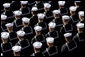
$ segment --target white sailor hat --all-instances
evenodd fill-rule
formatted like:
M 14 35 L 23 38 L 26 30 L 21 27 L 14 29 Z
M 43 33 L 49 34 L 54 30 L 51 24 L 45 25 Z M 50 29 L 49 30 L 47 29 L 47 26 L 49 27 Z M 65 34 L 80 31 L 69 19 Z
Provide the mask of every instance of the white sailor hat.
M 8 39 L 9 37 L 9 33 L 7 32 L 2 32 L 1 34 L 1 38 L 4 39 Z
M 25 5 L 29 2 L 27 1 L 20 1 L 22 5 L 23 4 Z
M 46 8 L 50 8 L 51 6 L 52 5 L 48 3 L 44 3 L 44 7 Z
M 65 33 L 64 36 L 66 38 L 70 37 L 71 35 L 72 37 L 72 33 Z
M 14 52 L 20 52 L 21 50 L 21 46 L 13 46 L 12 49 Z
M 32 11 L 38 11 L 38 8 L 36 7 L 32 7 Z
M 42 29 L 42 27 L 40 26 L 36 26 L 35 25 L 34 30 L 39 31 L 43 30 Z
M 56 23 L 52 22 L 51 22 L 47 25 L 51 28 L 55 28 L 56 27 Z
M 37 13 L 38 19 L 44 19 L 45 15 L 41 13 L 39 13 L 38 15 Z
M 13 23 L 8 23 L 4 26 L 9 27 L 13 27 Z
M 33 47 L 38 49 L 42 47 L 42 43 L 40 42 L 34 42 L 33 45 Z
M 65 15 L 61 17 L 63 18 L 61 19 L 65 20 L 69 20 L 71 18 L 67 15 Z
M 1 20 L 6 20 L 7 18 L 7 16 L 2 14 L 1 15 Z
M 17 31 L 17 35 L 22 37 L 26 34 L 25 33 L 24 31 Z
M 60 10 L 55 10 L 54 9 L 53 14 L 60 14 Z
M 76 3 L 80 3 L 82 1 L 73 1 Z
M 9 3 L 4 3 L 3 6 L 5 8 L 9 8 L 11 4 Z
M 16 15 L 19 16 L 23 13 L 22 12 L 18 10 L 13 12 L 15 16 Z
M 30 19 L 26 17 L 23 17 L 22 20 L 24 23 L 29 23 L 30 21 Z
M 46 39 L 47 43 L 54 43 L 54 38 L 52 37 L 47 37 Z
M 77 23 L 76 27 L 77 26 L 79 28 L 84 28 L 84 23 Z
M 84 16 L 84 11 L 80 11 L 78 12 L 79 16 Z
M 58 4 L 62 6 L 66 5 L 65 4 L 65 1 L 58 1 Z
M 77 7 L 76 6 L 72 6 L 68 9 L 71 11 L 76 11 L 77 9 Z

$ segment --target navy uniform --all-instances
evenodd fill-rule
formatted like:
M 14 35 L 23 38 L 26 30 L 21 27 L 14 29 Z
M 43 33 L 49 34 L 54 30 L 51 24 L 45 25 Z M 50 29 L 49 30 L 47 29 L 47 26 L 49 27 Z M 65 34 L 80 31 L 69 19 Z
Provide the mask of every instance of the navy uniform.
M 22 56 L 21 52 L 23 51 L 21 51 L 22 47 L 20 46 L 15 45 L 15 46 L 12 47 L 13 52 L 14 56 Z
M 43 34 L 39 35 L 33 37 L 35 38 L 32 38 L 31 44 L 37 41 L 44 43 L 45 42 L 45 38 Z
M 35 1 L 36 4 L 33 6 L 38 8 L 38 12 L 41 13 L 43 13 L 44 9 L 44 5 L 43 5 L 42 1 Z
M 60 32 L 60 33 L 64 34 L 70 32 L 72 33 L 74 29 L 72 24 L 69 23 L 70 19 L 69 16 L 65 15 L 63 17 L 62 15 L 63 22 L 63 24 L 65 20 L 68 20 L 68 23 L 62 26 Z
M 62 25 L 63 24 L 61 15 L 60 14 L 60 10 L 55 10 L 53 11 L 54 17 L 53 22 L 56 23 L 56 28 L 54 28 L 58 31 L 60 31 L 60 28 Z
M 17 31 L 17 34 L 19 41 L 15 44 L 22 47 L 22 52 L 21 53 L 23 56 L 28 55 L 29 56 L 31 52 L 30 49 L 30 44 L 29 40 L 23 38 L 25 34 L 25 32 L 23 31 Z M 29 52 L 28 53 L 28 51 L 29 51 Z
M 2 42 L 4 43 L 1 43 L 1 50 L 3 54 L 3 56 L 12 56 L 12 52 L 11 47 L 12 49 L 12 43 L 8 42 L 9 34 L 8 32 L 2 32 L 1 34 Z
M 20 1 L 12 1 L 11 4 L 11 10 L 13 11 L 21 9 L 20 8 L 20 3 L 21 5 Z
M 27 8 L 28 2 L 29 1 L 21 1 L 21 6 L 20 11 L 22 12 L 22 16 L 26 17 L 24 16 L 28 17 L 26 16 L 30 17 L 30 12 L 31 14 L 30 10 L 31 10 L 28 6 Z
M 38 22 L 38 18 L 37 14 L 38 8 L 36 7 L 32 7 L 32 11 L 31 9 L 32 13 L 32 17 L 30 19 L 30 24 L 32 27 L 33 29 L 35 24 L 36 25 Z
M 22 12 L 20 11 L 14 11 L 15 17 L 16 20 L 13 21 L 14 25 L 14 30 L 17 31 L 21 29 L 22 27 L 22 23 L 21 16 Z M 17 17 L 18 15 L 18 19 Z
M 20 29 L 26 33 L 25 36 L 25 38 L 29 40 L 30 42 L 31 40 L 31 39 L 33 36 L 33 30 L 31 26 L 29 25 L 30 23 L 30 19 L 26 17 L 23 17 L 22 19 L 23 25 L 24 26 Z
M 32 8 L 32 7 L 35 3 L 35 1 L 28 1 L 28 7 Z
M 77 26 L 78 32 L 73 38 L 73 40 L 77 43 L 78 47 L 78 52 L 79 50 L 81 54 L 84 54 L 80 51 L 84 51 L 83 50 L 85 47 L 83 46 L 85 42 L 84 33 L 84 23 L 78 23 Z
M 61 52 L 62 57 L 63 56 L 67 56 L 71 55 L 71 57 L 74 53 L 75 54 L 77 53 L 75 52 L 77 48 L 77 45 L 75 41 L 73 41 L 71 37 L 72 37 L 72 33 L 65 33 L 64 36 L 66 41 L 65 44 L 62 45 Z
M 44 3 L 44 9 L 45 19 L 46 17 L 45 21 L 47 24 L 53 20 L 53 14 L 51 10 L 51 4 L 47 3 Z
M 13 44 L 11 45 L 15 45 L 17 42 L 18 41 L 16 32 L 14 31 L 13 30 L 13 25 L 15 24 L 11 23 L 8 23 L 6 24 L 7 30 L 9 33 L 9 41 Z
M 34 53 L 33 52 L 31 56 L 44 56 L 42 52 L 41 51 L 42 45 L 44 45 L 40 42 L 35 42 L 33 43 Z
M 6 15 L 2 15 L 1 13 L 1 30 L 3 31 L 7 31 L 5 24 L 7 23 L 7 16 Z
M 58 47 L 56 46 L 54 46 L 53 42 L 54 44 L 54 38 L 50 37 L 46 38 L 47 43 L 48 47 L 49 48 L 45 48 L 47 49 L 43 52 L 44 56 L 58 56 Z M 48 46 L 48 44 L 49 44 L 49 45 Z M 51 45 L 50 46 L 50 44 L 51 44 Z
M 61 10 L 61 15 L 67 15 L 68 13 L 68 9 L 64 6 L 66 2 L 64 1 L 58 1 L 59 7 L 60 12 Z

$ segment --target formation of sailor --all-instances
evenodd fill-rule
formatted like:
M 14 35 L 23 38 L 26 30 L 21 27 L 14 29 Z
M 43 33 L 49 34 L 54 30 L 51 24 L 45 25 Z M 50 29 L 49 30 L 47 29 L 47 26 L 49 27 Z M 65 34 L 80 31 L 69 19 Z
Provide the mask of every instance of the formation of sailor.
M 85 42 L 84 33 L 84 9 L 82 3 L 82 1 L 13 1 L 9 2 L 6 1 L 1 3 L 1 56 L 63 56 L 76 55 L 80 53 L 84 54 L 81 51 L 81 49 L 84 49 Z

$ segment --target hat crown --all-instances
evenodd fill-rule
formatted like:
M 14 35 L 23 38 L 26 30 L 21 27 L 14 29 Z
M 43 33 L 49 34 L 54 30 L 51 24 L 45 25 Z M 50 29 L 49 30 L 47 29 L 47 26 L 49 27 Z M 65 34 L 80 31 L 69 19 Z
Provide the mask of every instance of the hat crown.
M 15 52 L 17 52 L 21 51 L 21 46 L 15 46 L 13 48 L 12 46 L 12 50 Z
M 38 16 L 38 18 L 42 19 L 46 16 L 42 13 L 40 13 L 36 16 Z
M 53 13 L 56 14 L 60 14 L 60 10 L 54 10 Z
M 7 32 L 3 32 L 2 31 L 1 36 L 3 39 L 7 39 L 9 37 L 9 33 Z
M 68 33 L 64 34 L 64 37 L 68 37 L 72 36 L 72 33 Z
M 2 15 L 1 13 L 1 20 L 6 20 L 7 18 L 7 16 L 6 15 Z
M 52 22 L 51 21 L 48 25 L 50 26 L 48 27 L 55 28 L 56 27 L 56 23 Z
M 49 8 L 51 7 L 51 4 L 47 3 L 44 3 L 44 7 Z
M 47 43 L 54 43 L 54 38 L 52 37 L 47 37 L 46 39 Z
M 36 7 L 32 7 L 32 11 L 37 11 L 39 9 Z
M 34 42 L 33 45 L 34 48 L 41 48 L 42 47 L 42 43 L 40 42 Z
M 42 27 L 40 26 L 36 26 L 35 25 L 34 30 L 39 31 L 43 30 L 42 29 Z

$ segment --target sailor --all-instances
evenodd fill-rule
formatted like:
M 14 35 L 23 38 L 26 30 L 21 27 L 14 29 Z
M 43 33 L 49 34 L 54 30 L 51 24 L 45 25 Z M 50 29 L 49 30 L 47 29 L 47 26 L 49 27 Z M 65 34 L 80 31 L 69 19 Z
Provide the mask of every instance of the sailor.
M 56 40 L 52 37 L 47 37 L 46 40 L 48 48 L 45 48 L 47 49 L 43 52 L 44 56 L 58 56 L 58 47 L 54 45 L 54 40 Z
M 21 56 L 21 48 L 23 47 L 19 46 L 13 46 L 12 48 L 14 56 Z
M 78 22 L 83 23 L 84 23 L 84 11 L 80 11 L 78 13 L 79 19 L 80 21 Z
M 15 29 L 13 30 L 17 31 L 21 29 L 22 27 L 22 22 L 21 18 L 22 12 L 18 10 L 16 11 L 14 11 L 15 20 L 12 22 L 14 23 L 14 27 Z
M 32 17 L 30 19 L 30 24 L 32 27 L 33 28 L 34 28 L 34 24 L 35 26 L 38 22 L 38 18 L 37 14 L 38 12 L 38 8 L 36 7 L 32 7 L 31 11 Z
M 36 35 L 32 38 L 31 43 L 32 44 L 37 41 L 44 43 L 45 41 L 45 36 L 41 33 L 42 29 L 42 27 L 40 26 L 35 26 L 34 28 Z
M 30 49 L 30 44 L 29 40 L 24 38 L 25 32 L 23 31 L 17 31 L 17 37 L 19 41 L 15 44 L 21 46 L 22 47 L 21 51 L 22 49 L 22 55 L 25 56 L 29 56 L 31 52 Z M 28 51 L 29 51 L 29 52 L 28 53 Z
M 77 45 L 75 41 L 72 40 L 72 33 L 65 33 L 64 36 L 66 42 L 65 43 L 64 45 L 63 43 L 61 50 L 61 54 L 62 56 L 66 56 L 70 55 L 75 54 L 76 48 L 77 50 Z
M 4 10 L 5 11 L 1 14 L 3 14 L 7 16 L 7 22 L 13 22 L 13 13 L 10 8 L 11 6 L 11 4 L 9 3 L 5 3 L 3 4 Z
M 34 4 L 35 6 L 35 1 L 28 1 L 28 5 L 31 9 L 33 6 Z
M 14 29 L 13 25 L 15 24 L 11 23 L 8 23 L 4 26 L 6 26 L 7 30 L 9 33 L 9 41 L 13 44 L 11 45 L 15 45 L 18 41 L 16 32 L 12 29 Z
M 73 6 L 71 6 L 69 7 L 70 13 L 70 17 L 72 21 L 70 22 L 76 24 L 76 23 L 80 22 L 79 21 L 78 17 L 76 13 L 77 7 Z
M 61 11 L 59 10 L 54 10 L 53 13 L 54 18 L 53 21 L 54 22 L 56 23 L 56 30 L 58 30 L 59 32 L 61 25 L 62 27 L 63 21 L 62 23 Z
M 11 47 L 12 49 L 12 43 L 10 42 L 8 42 L 9 34 L 8 32 L 1 32 L 1 38 L 2 42 L 1 45 L 1 49 L 3 56 L 12 56 L 12 52 Z
M 68 14 L 68 10 L 65 6 L 66 1 L 58 1 L 59 9 L 61 11 L 61 15 L 67 15 Z
M 78 45 L 80 41 L 81 42 L 85 42 L 84 33 L 84 23 L 77 23 L 76 27 L 77 25 L 77 29 L 78 33 L 73 37 L 73 41 L 74 39 L 76 43 L 77 42 Z
M 70 22 L 69 24 L 70 20 L 70 17 L 68 15 L 64 15 L 63 17 L 62 15 L 63 26 L 61 28 L 60 32 L 62 35 L 69 32 L 72 33 L 74 28 L 73 27 L 73 26 Z
M 22 16 L 26 17 L 29 16 L 30 18 L 29 14 L 30 16 L 30 8 L 28 6 L 28 1 L 19 1 L 21 2 L 21 6 L 20 11 L 22 12 Z
M 22 19 L 23 27 L 20 29 L 26 33 L 25 36 L 25 38 L 29 40 L 30 42 L 33 35 L 33 30 L 31 26 L 30 25 L 30 19 L 26 17 L 23 17 Z
M 45 22 L 49 23 L 50 22 L 51 22 L 53 18 L 53 14 L 51 10 L 51 4 L 49 3 L 44 3 L 44 13 L 46 18 Z
M 47 33 L 47 24 L 48 23 L 44 22 L 45 16 L 43 13 L 40 13 L 36 16 L 38 16 L 38 24 L 37 22 L 36 26 L 41 26 L 42 28 L 42 33 L 45 34 Z
M 34 42 L 33 45 L 34 53 L 30 56 L 44 56 L 41 51 L 42 47 L 43 44 L 40 42 Z
M 5 24 L 7 23 L 7 16 L 2 14 L 1 15 L 1 28 L 2 32 L 5 31 L 7 31 Z
M 84 34 L 84 23 L 78 23 L 77 25 L 77 29 L 78 33 L 73 37 L 73 40 L 77 43 L 78 47 L 77 50 L 77 54 L 79 54 L 83 55 L 84 53 L 83 52 L 85 47 L 84 46 L 85 41 Z
M 41 13 L 43 13 L 44 9 L 44 5 L 43 5 L 42 1 L 35 1 L 35 5 L 34 6 L 38 8 L 38 12 Z
M 20 1 L 11 1 L 11 10 L 14 11 L 19 10 L 21 6 L 21 5 Z

